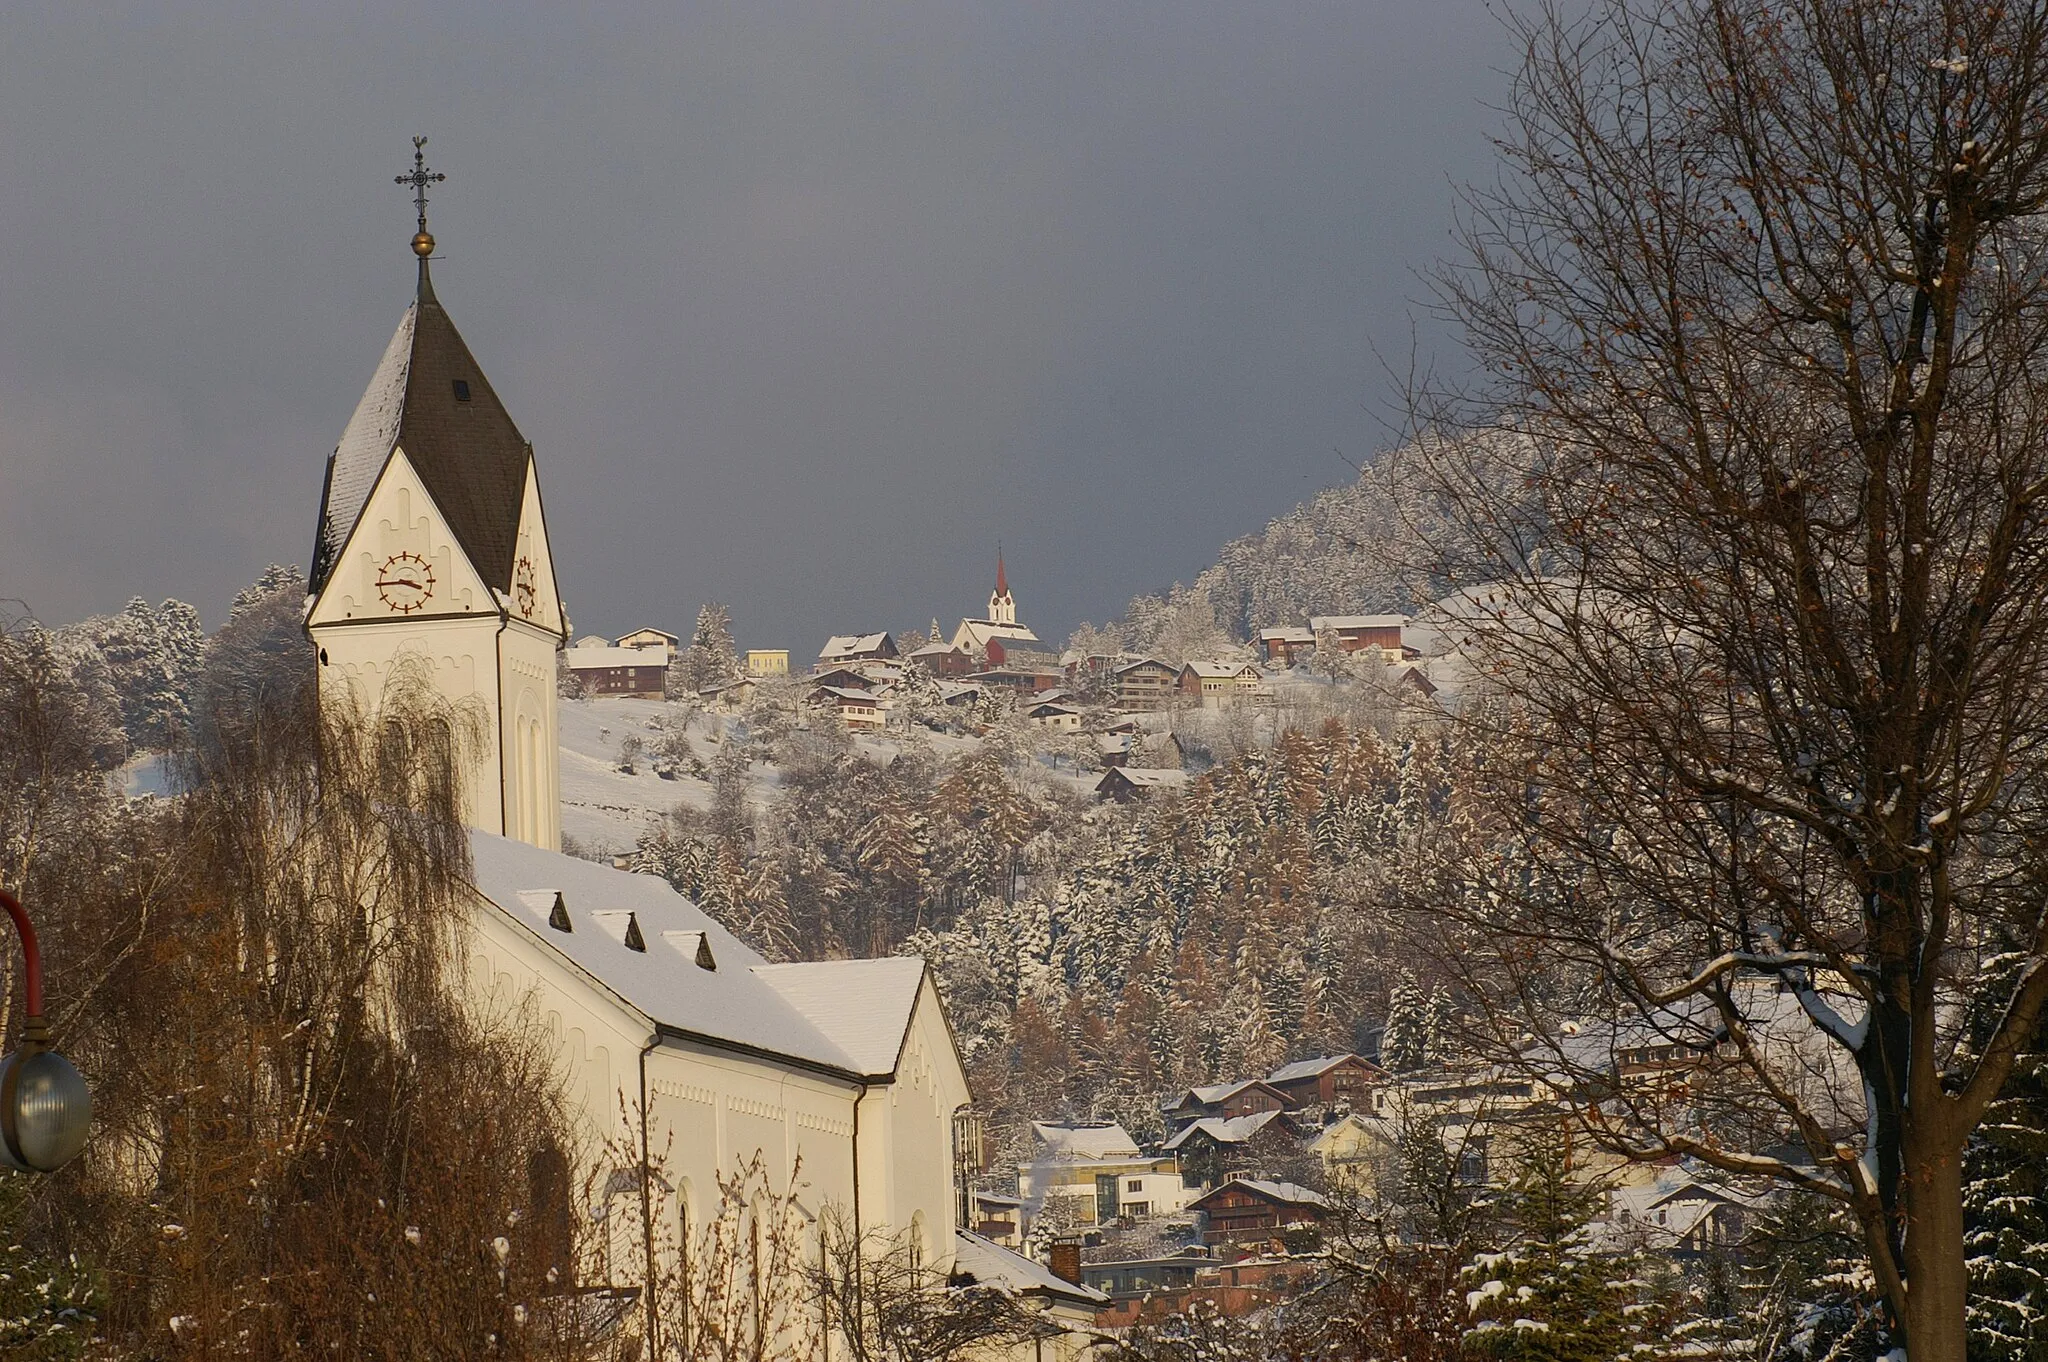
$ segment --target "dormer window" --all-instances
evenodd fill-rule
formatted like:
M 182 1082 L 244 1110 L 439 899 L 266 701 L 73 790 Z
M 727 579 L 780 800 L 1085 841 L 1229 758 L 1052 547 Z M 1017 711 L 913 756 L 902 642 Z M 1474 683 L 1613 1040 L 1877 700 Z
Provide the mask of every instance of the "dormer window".
M 468 381 L 461 379 L 454 379 L 452 384 L 454 397 L 457 402 L 466 403 L 471 401 L 471 391 Z

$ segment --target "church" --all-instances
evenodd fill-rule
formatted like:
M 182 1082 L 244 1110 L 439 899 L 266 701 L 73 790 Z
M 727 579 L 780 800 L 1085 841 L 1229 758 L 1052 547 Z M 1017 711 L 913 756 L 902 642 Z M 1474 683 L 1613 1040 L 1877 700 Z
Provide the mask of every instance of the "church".
M 424 159 L 418 139 L 411 177 L 419 213 L 415 291 L 326 467 L 304 623 L 317 651 L 321 701 L 371 715 L 394 672 L 430 676 L 439 695 L 480 718 L 483 738 L 462 779 L 475 889 L 463 976 L 478 1008 L 536 1016 L 556 1048 L 582 1145 L 569 1161 L 601 1175 L 612 1246 L 602 1269 L 609 1286 L 637 1292 L 649 1263 L 673 1265 L 717 1206 L 719 1182 L 756 1157 L 811 1222 L 832 1206 L 864 1234 L 880 1229 L 955 1281 L 980 1280 L 1036 1300 L 1050 1320 L 1085 1321 L 1101 1297 L 967 1231 L 960 1203 L 980 1146 L 965 1070 L 930 971 L 917 957 L 770 964 L 663 881 L 561 854 L 555 655 L 568 636 L 534 454 L 433 289 Z M 1085 1345 L 1072 1336 L 1047 1341 L 1046 1357 Z
M 964 653 L 978 665 L 987 664 L 989 642 L 1000 639 L 1007 643 L 1042 646 L 1036 634 L 1018 621 L 1016 601 L 1008 585 L 1005 565 L 999 548 L 995 587 L 990 596 L 986 619 L 961 619 L 950 641 L 950 647 Z

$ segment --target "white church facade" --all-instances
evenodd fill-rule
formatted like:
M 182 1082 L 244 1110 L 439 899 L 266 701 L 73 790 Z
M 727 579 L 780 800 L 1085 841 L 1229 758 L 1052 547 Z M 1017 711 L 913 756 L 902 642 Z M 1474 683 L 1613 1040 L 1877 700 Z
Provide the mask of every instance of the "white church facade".
M 653 1167 L 669 1198 L 660 1225 L 629 1205 L 605 1272 L 612 1287 L 638 1288 L 645 1272 L 644 1234 L 659 1262 L 674 1262 L 690 1226 L 715 1213 L 721 1180 L 758 1155 L 781 1191 L 792 1189 L 807 1217 L 834 1206 L 865 1231 L 904 1236 L 925 1263 L 997 1276 L 1008 1289 L 1041 1298 L 1051 1319 L 1084 1320 L 1100 1297 L 967 1233 L 959 1222 L 960 1130 L 973 1095 L 931 974 L 919 958 L 770 964 L 665 883 L 560 853 L 556 656 L 570 629 L 556 583 L 535 458 L 433 291 L 422 200 L 417 291 L 327 466 L 305 623 L 318 652 L 321 701 L 372 713 L 394 673 L 428 677 L 443 698 L 476 716 L 484 738 L 462 781 L 476 892 L 464 975 L 478 1006 L 538 1020 L 556 1046 L 581 1145 L 573 1161 L 602 1173 L 608 1160 L 628 1202 L 653 1196 L 641 1168 Z M 1047 1341 L 1042 1356 L 1067 1356 L 1084 1345 L 1077 1337 Z M 640 1160 L 620 1168 L 618 1152 L 638 1149 Z

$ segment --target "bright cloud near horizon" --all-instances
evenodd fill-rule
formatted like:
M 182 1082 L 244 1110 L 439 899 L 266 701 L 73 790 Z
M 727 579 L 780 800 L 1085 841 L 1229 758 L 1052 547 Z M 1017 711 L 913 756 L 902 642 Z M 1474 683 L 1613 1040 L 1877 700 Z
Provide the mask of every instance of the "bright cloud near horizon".
M 1417 273 L 1448 252 L 1456 185 L 1491 175 L 1488 141 L 1512 52 L 1482 0 L 1283 4 L 495 4 L 299 6 L 170 3 L 111 10 L 26 0 L 0 22 L 0 591 L 53 624 L 167 595 L 195 602 L 210 627 L 266 563 L 306 561 L 325 462 L 411 294 L 410 135 L 430 136 L 437 290 L 537 454 L 562 585 L 581 634 L 652 624 L 686 632 L 701 601 L 727 603 L 741 644 L 812 653 L 827 633 L 901 628 L 980 612 L 1001 542 L 1023 619 L 1052 641 L 1212 562 L 1220 545 L 1328 485 L 1379 446 L 1416 333 Z

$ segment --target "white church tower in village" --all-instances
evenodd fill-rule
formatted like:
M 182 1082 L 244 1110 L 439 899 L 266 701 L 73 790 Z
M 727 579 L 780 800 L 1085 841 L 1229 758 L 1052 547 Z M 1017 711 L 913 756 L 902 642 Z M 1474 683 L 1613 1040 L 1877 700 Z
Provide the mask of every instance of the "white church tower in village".
M 412 183 L 419 212 L 417 291 L 329 461 L 309 581 L 308 629 L 319 651 L 321 699 L 343 696 L 372 709 L 401 657 L 418 656 L 447 699 L 481 708 L 488 737 L 465 780 L 465 815 L 474 827 L 553 851 L 560 846 L 558 738 L 554 655 L 568 631 L 553 572 L 533 454 L 434 293 L 428 267 L 435 242 L 426 230 L 425 187 L 432 181 L 417 138 Z

